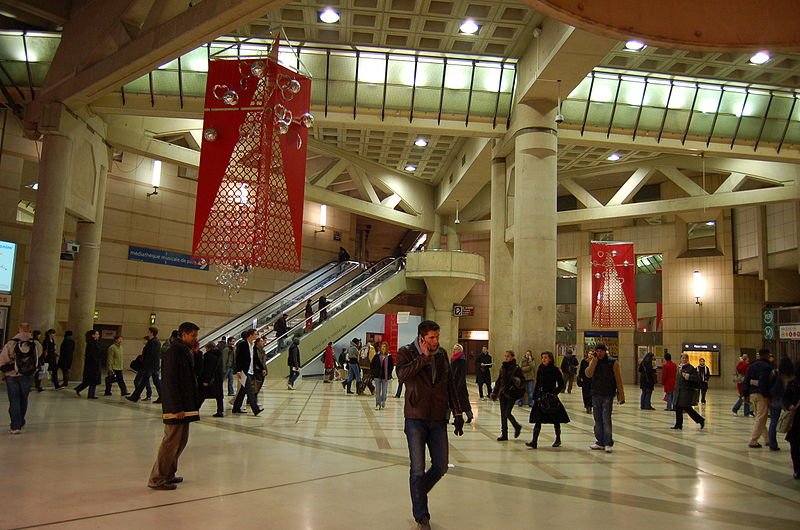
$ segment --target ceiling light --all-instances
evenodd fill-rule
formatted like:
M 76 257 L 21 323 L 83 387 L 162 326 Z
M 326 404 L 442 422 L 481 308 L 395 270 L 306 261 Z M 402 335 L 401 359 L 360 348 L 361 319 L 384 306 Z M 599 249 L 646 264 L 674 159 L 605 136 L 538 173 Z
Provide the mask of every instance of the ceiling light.
M 705 225 L 710 226 L 715 226 L 715 221 L 709 221 L 705 223 L 707 224 Z
M 420 137 L 414 142 L 414 146 L 415 145 L 419 147 L 425 147 L 428 145 L 428 141 L 424 138 Z
M 607 160 L 612 161 L 617 161 L 621 159 L 621 156 L 617 153 L 613 153 L 607 157 Z
M 319 13 L 319 20 L 323 22 L 328 24 L 332 24 L 337 23 L 340 19 L 340 15 L 336 11 L 329 7 Z
M 480 27 L 473 19 L 468 19 L 462 23 L 459 28 L 460 32 L 465 34 L 469 34 L 471 35 L 477 33 Z
M 761 65 L 769 61 L 771 57 L 768 52 L 764 51 L 759 51 L 750 57 L 749 62 L 756 65 Z
M 413 172 L 417 169 L 415 165 L 409 165 L 411 164 L 404 166 L 404 170 L 407 172 Z
M 647 46 L 643 42 L 636 40 L 628 40 L 625 45 L 625 49 L 637 52 L 642 50 Z

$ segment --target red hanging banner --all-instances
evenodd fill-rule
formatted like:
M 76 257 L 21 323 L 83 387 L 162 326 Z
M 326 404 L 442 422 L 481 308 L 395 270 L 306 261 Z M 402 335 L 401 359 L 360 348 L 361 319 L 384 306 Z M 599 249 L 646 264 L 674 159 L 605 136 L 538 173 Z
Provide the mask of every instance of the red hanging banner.
M 396 353 L 398 348 L 399 332 L 399 328 L 397 314 L 385 314 L 384 333 L 384 339 L 388 344 L 390 353 Z
M 596 328 L 618 328 L 635 327 L 636 323 L 635 286 L 635 257 L 633 243 L 592 243 L 591 263 L 592 267 L 592 326 Z
M 217 265 L 221 271 L 217 281 L 231 290 L 240 288 L 250 267 L 261 267 L 289 271 L 299 271 L 301 261 L 305 168 L 308 132 L 313 123 L 309 110 L 311 90 L 310 79 L 277 63 L 278 42 L 276 38 L 267 56 L 242 59 L 219 58 L 209 61 L 198 187 L 196 203 L 193 249 L 194 257 Z

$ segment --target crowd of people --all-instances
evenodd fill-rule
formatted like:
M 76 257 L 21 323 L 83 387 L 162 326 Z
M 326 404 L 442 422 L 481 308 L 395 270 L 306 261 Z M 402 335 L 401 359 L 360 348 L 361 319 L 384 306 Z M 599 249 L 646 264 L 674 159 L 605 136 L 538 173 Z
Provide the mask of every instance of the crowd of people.
M 86 331 L 82 381 L 73 389 L 79 397 L 85 389 L 89 399 L 98 399 L 95 389 L 105 381 L 105 396 L 112 395 L 114 384 L 128 401 L 151 400 L 155 388 L 166 430 L 148 484 L 153 489 L 174 490 L 183 479 L 176 475 L 178 458 L 188 442 L 188 425 L 198 419 L 203 400 L 216 400 L 216 417 L 224 417 L 224 390 L 233 400 L 233 414 L 246 414 L 245 399 L 255 417 L 264 410 L 258 403 L 259 392 L 268 374 L 263 340 L 255 329 L 202 346 L 197 342 L 198 327 L 186 321 L 162 344 L 156 326 L 148 328 L 140 354 L 129 365 L 137 373 L 130 394 L 124 378 L 123 338 L 115 336 L 104 357 L 101 352 L 98 330 Z M 324 350 L 325 384 L 339 380 L 348 394 L 374 394 L 376 411 L 384 409 L 394 371 L 398 380 L 397 398 L 406 385 L 405 428 L 411 461 L 410 491 L 414 518 L 423 529 L 430 523 L 426 495 L 447 470 L 446 424 L 451 420 L 457 436 L 463 434 L 463 425 L 474 420 L 467 383 L 467 361 L 463 346 L 455 343 L 449 355 L 438 343 L 438 325 L 430 320 L 421 323 L 417 340 L 392 354 L 387 342 L 375 343 L 354 338 L 336 359 L 332 342 Z M 594 440 L 589 449 L 611 453 L 614 446 L 612 416 L 613 402 L 626 403 L 620 363 L 601 344 L 597 344 L 579 360 L 569 351 L 558 367 L 552 352 L 541 352 L 538 364 L 531 351 L 526 351 L 518 365 L 514 351 L 506 351 L 495 382 L 491 380 L 493 358 L 485 346 L 475 360 L 475 377 L 480 399 L 500 400 L 500 443 L 509 440 L 509 423 L 516 439 L 524 429 L 513 413 L 514 406 L 528 406 L 533 438 L 525 445 L 537 450 L 543 424 L 553 424 L 554 434 L 553 449 L 562 446 L 562 425 L 570 422 L 570 415 L 558 395 L 571 392 L 573 382 L 581 388 L 584 412 L 594 417 Z M 779 362 L 764 348 L 753 363 L 744 355 L 735 368 L 738 398 L 731 411 L 755 418 L 748 448 L 759 449 L 762 437 L 773 452 L 779 450 L 779 434 L 790 443 L 794 479 L 800 478 L 800 422 L 793 421 L 800 394 L 800 368 L 784 355 Z M 67 388 L 76 345 L 71 332 L 66 332 L 57 353 L 55 331 L 50 329 L 43 335 L 24 322 L 0 353 L 0 364 L 9 397 L 10 434 L 19 435 L 24 427 L 30 389 L 41 390 L 48 379 L 56 390 Z M 694 367 L 685 353 L 677 365 L 666 352 L 660 371 L 667 411 L 675 411 L 674 429 L 682 429 L 684 413 L 704 429 L 707 420 L 694 408 L 706 402 L 710 370 L 703 359 Z M 641 410 L 653 410 L 652 395 L 658 380 L 655 357 L 648 352 L 638 365 Z M 301 369 L 298 338 L 293 339 L 286 358 L 289 366 L 288 388 L 293 391 Z M 425 447 L 430 452 L 431 466 L 426 472 Z

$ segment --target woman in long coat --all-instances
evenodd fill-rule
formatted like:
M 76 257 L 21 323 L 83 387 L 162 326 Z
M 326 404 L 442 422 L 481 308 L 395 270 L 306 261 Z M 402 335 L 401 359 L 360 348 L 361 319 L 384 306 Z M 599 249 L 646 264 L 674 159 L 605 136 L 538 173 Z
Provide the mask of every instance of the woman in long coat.
M 640 406 L 640 410 L 656 410 L 652 406 L 651 400 L 657 377 L 654 365 L 654 356 L 652 352 L 648 352 L 644 357 L 640 364 L 638 369 L 639 375 L 639 383 L 641 391 Z
M 455 344 L 452 351 L 451 366 L 456 393 L 462 410 L 466 416 L 466 423 L 472 422 L 473 418 L 473 414 L 470 403 L 466 380 L 466 375 L 467 361 L 461 344 Z
M 80 396 L 80 392 L 87 387 L 89 388 L 88 399 L 98 399 L 95 395 L 96 386 L 101 384 L 101 355 L 99 343 L 99 332 L 95 330 L 86 331 L 86 344 L 84 358 L 83 376 L 82 381 L 75 389 L 77 395 Z
M 676 414 L 676 422 L 672 429 L 682 429 L 683 423 L 683 412 L 686 412 L 703 430 L 705 423 L 705 419 L 692 408 L 698 403 L 699 395 L 700 391 L 699 387 L 700 377 L 696 368 L 689 363 L 689 358 L 687 354 L 681 354 L 681 363 L 678 372 L 676 389 L 673 398 L 673 403 Z
M 75 347 L 75 342 L 72 335 L 72 331 L 66 331 L 60 347 L 60 353 L 57 364 L 57 368 L 62 370 L 62 384 L 58 387 L 59 389 L 67 387 L 69 384 L 69 379 Z
M 551 351 L 541 353 L 541 363 L 537 371 L 536 382 L 534 393 L 534 403 L 530 415 L 529 422 L 534 423 L 533 438 L 526 445 L 534 449 L 538 447 L 538 439 L 543 423 L 553 424 L 556 438 L 551 447 L 559 447 L 561 443 L 561 424 L 570 422 L 569 417 L 562 403 L 558 400 L 557 395 L 564 390 L 564 382 L 562 372 L 554 365 Z

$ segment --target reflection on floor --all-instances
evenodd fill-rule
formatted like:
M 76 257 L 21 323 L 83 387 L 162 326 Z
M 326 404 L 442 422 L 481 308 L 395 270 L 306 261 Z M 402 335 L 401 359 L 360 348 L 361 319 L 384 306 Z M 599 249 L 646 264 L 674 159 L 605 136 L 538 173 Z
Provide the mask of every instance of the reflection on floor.
M 213 402 L 206 401 L 201 422 L 193 424 L 179 472 L 186 479 L 176 492 L 151 491 L 145 485 L 162 432 L 159 406 L 143 402 L 134 405 L 115 396 L 93 401 L 78 399 L 72 391 L 32 393 L 27 424 L 22 436 L 0 436 L 5 501 L 0 513 L 1 528 L 159 528 L 220 528 L 331 529 L 368 528 L 403 529 L 413 527 L 408 492 L 408 464 L 402 417 L 402 400 L 390 396 L 385 410 L 374 411 L 374 397 L 345 395 L 340 385 L 308 379 L 289 392 L 284 381 L 270 380 L 259 398 L 266 410 L 259 417 L 227 414 L 225 418 L 212 418 Z M 792 480 L 788 444 L 782 441 L 783 451 L 748 450 L 746 446 L 753 419 L 731 415 L 732 392 L 710 392 L 704 411 L 709 423 L 703 432 L 687 417 L 683 431 L 671 431 L 674 413 L 638 410 L 638 389 L 628 388 L 631 402 L 614 410 L 615 453 L 609 454 L 587 450 L 593 440 L 591 417 L 583 412 L 579 392 L 563 396 L 573 422 L 564 427 L 562 448 L 551 449 L 552 429 L 545 425 L 538 450 L 526 449 L 528 408 L 514 410 L 527 427 L 520 439 L 498 444 L 499 405 L 477 399 L 475 386 L 471 388 L 475 418 L 461 438 L 450 437 L 451 470 L 431 493 L 432 526 L 441 529 L 460 529 L 537 526 L 549 528 L 797 528 L 800 517 L 800 481 Z M 6 393 L 1 392 L 0 409 L 6 410 Z

